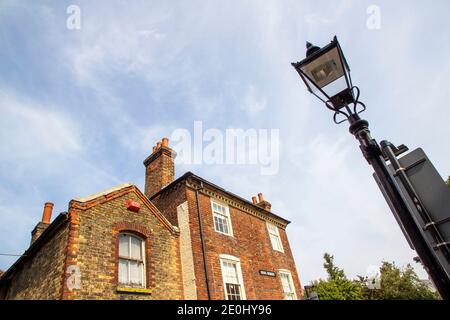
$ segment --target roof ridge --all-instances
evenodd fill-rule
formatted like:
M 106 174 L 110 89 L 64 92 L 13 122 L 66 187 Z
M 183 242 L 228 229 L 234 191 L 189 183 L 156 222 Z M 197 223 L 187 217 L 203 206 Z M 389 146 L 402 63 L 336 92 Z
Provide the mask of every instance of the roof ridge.
M 94 199 L 99 197 L 122 189 L 128 187 L 133 186 L 137 187 L 136 186 L 134 183 L 130 182 L 126 182 L 119 185 L 114 186 L 96 193 L 90 195 L 85 197 L 79 198 L 75 198 L 71 199 L 80 202 L 87 202 Z

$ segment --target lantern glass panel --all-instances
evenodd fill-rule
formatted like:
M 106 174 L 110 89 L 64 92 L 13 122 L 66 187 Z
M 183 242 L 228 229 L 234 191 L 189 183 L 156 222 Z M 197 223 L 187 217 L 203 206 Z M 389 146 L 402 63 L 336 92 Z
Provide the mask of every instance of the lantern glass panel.
M 338 48 L 335 47 L 324 53 L 312 61 L 301 67 L 302 72 L 315 84 L 309 88 L 315 93 L 321 88 L 329 97 L 331 97 L 339 93 L 348 87 L 345 78 L 345 71 L 340 58 Z M 339 79 L 343 81 L 334 82 Z

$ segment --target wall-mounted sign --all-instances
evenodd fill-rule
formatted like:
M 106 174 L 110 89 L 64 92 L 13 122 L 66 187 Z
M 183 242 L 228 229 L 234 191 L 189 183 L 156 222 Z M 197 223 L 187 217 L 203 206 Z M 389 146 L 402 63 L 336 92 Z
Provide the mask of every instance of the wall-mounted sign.
M 260 275 L 272 277 L 276 277 L 276 273 L 271 271 L 263 270 L 259 270 Z

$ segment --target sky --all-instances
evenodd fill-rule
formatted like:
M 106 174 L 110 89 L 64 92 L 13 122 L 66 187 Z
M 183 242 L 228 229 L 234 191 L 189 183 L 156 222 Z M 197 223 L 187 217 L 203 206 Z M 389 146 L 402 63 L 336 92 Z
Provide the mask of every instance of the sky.
M 229 128 L 279 130 L 279 168 L 274 175 L 262 175 L 259 164 L 176 164 L 176 178 L 189 170 L 247 199 L 261 192 L 272 205 L 273 212 L 291 221 L 287 231 L 302 285 L 326 276 L 323 266 L 323 254 L 329 251 L 350 278 L 365 274 L 383 261 L 394 261 L 399 267 L 412 262 L 421 277 L 426 278 L 424 270 L 412 260 L 416 255 L 409 247 L 372 177 L 372 170 L 360 153 L 357 142 L 348 132 L 348 124 L 334 125 L 331 113 L 308 92 L 290 63 L 304 58 L 306 40 L 323 47 L 337 34 L 351 69 L 353 82 L 361 88 L 361 99 L 368 107 L 363 115 L 370 123 L 372 134 L 379 141 L 386 139 L 396 144 L 405 144 L 412 150 L 422 146 L 443 178 L 450 175 L 448 139 L 450 133 L 447 89 L 450 82 L 449 1 L 427 1 L 291 1 L 285 0 L 269 1 L 18 1 L 0 0 L 0 253 L 21 254 L 29 245 L 32 230 L 41 217 L 44 201 L 55 202 L 54 216 L 66 210 L 70 199 L 87 196 L 129 180 L 144 189 L 144 160 L 158 140 L 180 129 L 194 132 L 194 121 L 201 121 L 204 129 L 217 129 L 223 133 Z M 80 10 L 80 29 L 68 28 L 67 23 L 73 12 L 66 9 L 75 4 Z M 0 269 L 5 270 L 15 261 L 15 257 L 0 256 Z M 374 27 L 373 4 L 378 12 Z

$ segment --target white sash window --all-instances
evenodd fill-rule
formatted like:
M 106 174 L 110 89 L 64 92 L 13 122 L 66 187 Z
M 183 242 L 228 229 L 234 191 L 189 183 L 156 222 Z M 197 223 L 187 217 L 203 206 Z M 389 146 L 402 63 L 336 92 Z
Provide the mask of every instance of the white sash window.
M 284 299 L 287 300 L 295 300 L 297 299 L 293 282 L 292 276 L 290 272 L 286 270 L 280 270 L 280 276 L 284 294 Z
M 145 246 L 144 241 L 136 236 L 126 233 L 119 234 L 119 284 L 132 287 L 145 287 L 146 283 L 145 274 Z
M 223 234 L 233 236 L 230 217 L 229 210 L 228 206 L 213 200 L 211 200 L 212 204 L 212 209 L 214 221 L 214 225 L 215 231 Z
M 267 223 L 267 227 L 269 235 L 270 240 L 272 245 L 272 248 L 277 251 L 284 252 L 284 251 L 279 233 L 278 227 L 270 223 Z
M 227 255 L 220 255 L 221 268 L 226 301 L 227 300 L 246 300 L 245 292 L 240 264 L 240 260 L 235 257 Z

